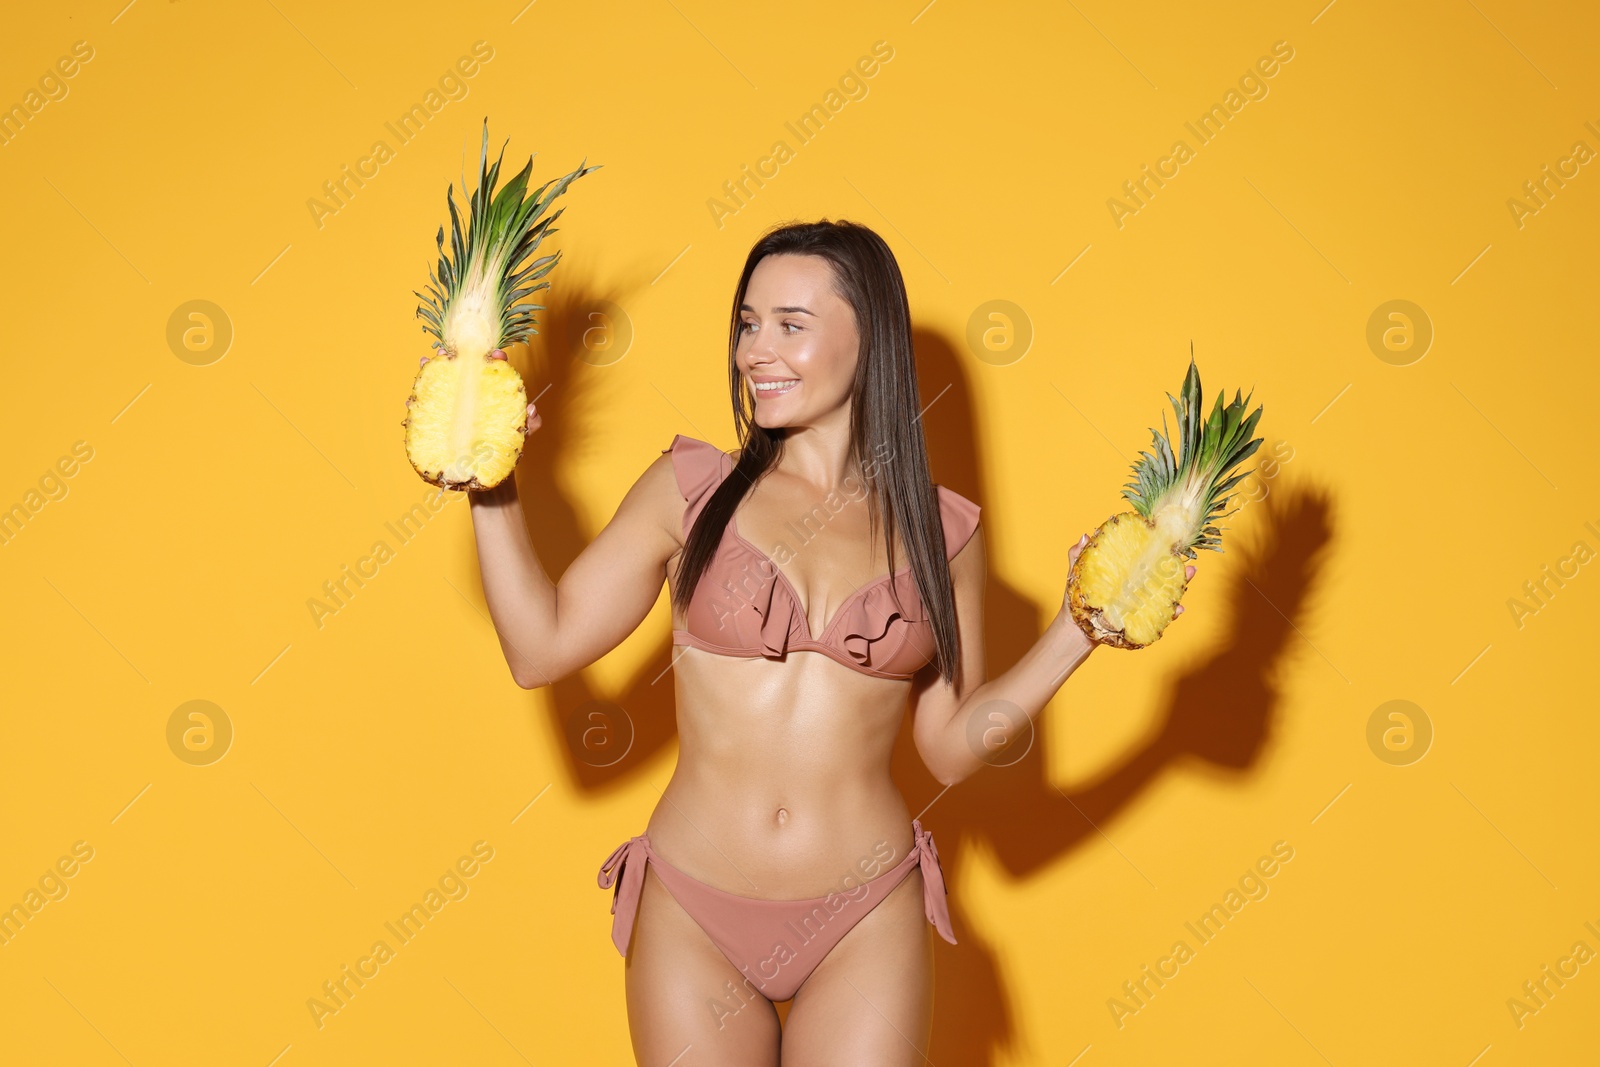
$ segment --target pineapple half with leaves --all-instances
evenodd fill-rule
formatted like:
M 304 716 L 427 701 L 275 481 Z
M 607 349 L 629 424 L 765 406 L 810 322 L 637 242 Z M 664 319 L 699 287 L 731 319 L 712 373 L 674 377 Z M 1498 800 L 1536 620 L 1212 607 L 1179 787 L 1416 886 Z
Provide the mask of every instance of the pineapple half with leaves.
M 1154 454 L 1144 451 L 1133 466 L 1134 478 L 1122 491 L 1135 510 L 1114 515 L 1096 530 L 1077 558 L 1068 581 L 1067 598 L 1072 617 L 1093 641 L 1121 648 L 1143 648 L 1156 641 L 1177 613 L 1176 608 L 1186 589 L 1185 560 L 1195 560 L 1198 547 L 1220 552 L 1220 528 L 1212 524 L 1228 513 L 1229 491 L 1252 472 L 1229 473 L 1258 449 L 1262 439 L 1250 437 L 1264 408 L 1244 417 L 1250 401 L 1238 395 L 1224 408 L 1222 392 L 1204 422 L 1200 379 L 1191 347 L 1191 362 L 1178 399 L 1167 394 L 1176 415 L 1181 455 L 1176 459 L 1164 418 L 1161 433 L 1152 428 Z
M 435 340 L 434 355 L 420 366 L 407 407 L 405 443 L 408 460 L 425 481 L 451 490 L 481 490 L 495 487 L 515 470 L 525 441 L 526 394 L 521 377 L 508 361 L 490 354 L 537 332 L 533 312 L 544 308 L 524 299 L 550 284 L 540 280 L 557 264 L 559 252 L 525 264 L 565 209 L 544 218 L 546 207 L 579 177 L 600 167 L 583 167 L 526 193 L 533 158 L 496 193 L 504 147 L 492 167 L 487 162 L 488 133 L 485 119 L 476 192 L 471 193 L 466 235 L 451 190 L 447 188 L 452 243 L 447 253 L 443 226 L 438 233 L 439 260 L 416 313 Z M 462 177 L 463 197 L 470 195 Z

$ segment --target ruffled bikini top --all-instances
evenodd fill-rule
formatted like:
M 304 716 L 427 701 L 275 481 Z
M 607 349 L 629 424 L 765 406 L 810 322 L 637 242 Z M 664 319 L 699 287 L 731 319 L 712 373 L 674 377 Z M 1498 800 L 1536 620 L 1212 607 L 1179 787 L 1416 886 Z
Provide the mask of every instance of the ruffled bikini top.
M 790 650 L 815 650 L 854 670 L 876 677 L 907 679 L 931 660 L 936 650 L 931 622 L 926 618 L 909 564 L 860 588 L 835 611 L 820 635 L 813 637 L 799 595 L 772 558 L 738 534 L 735 520 L 730 522 L 690 601 L 684 628 L 673 630 L 673 642 L 728 656 L 781 658 Z M 678 434 L 669 447 L 678 485 L 687 505 L 681 524 L 685 539 L 713 491 L 733 469 L 733 458 L 710 443 Z M 943 486 L 936 486 L 948 559 L 952 559 L 969 540 L 977 525 L 981 507 Z

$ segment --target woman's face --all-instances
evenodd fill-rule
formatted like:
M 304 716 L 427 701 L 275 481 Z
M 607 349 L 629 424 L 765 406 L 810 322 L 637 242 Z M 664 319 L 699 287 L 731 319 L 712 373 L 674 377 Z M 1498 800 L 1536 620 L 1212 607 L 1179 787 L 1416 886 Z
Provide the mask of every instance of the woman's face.
M 847 415 L 859 353 L 859 335 L 852 307 L 835 292 L 833 271 L 829 262 L 820 256 L 783 254 L 765 256 L 753 270 L 741 310 L 736 361 L 754 401 L 754 422 L 764 428 L 813 425 L 837 410 Z M 761 387 L 773 382 L 775 389 Z

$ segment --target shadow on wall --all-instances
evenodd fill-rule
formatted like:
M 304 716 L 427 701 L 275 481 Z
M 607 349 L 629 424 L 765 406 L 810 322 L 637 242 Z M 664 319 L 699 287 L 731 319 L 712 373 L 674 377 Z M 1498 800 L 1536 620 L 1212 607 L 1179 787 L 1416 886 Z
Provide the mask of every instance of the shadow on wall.
M 1172 763 L 1189 762 L 1227 776 L 1249 772 L 1261 756 L 1279 707 L 1276 674 L 1291 645 L 1304 644 L 1298 634 L 1331 532 L 1331 501 L 1325 490 L 1294 488 L 1284 471 L 1265 498 L 1248 507 L 1250 533 L 1226 544 L 1229 639 L 1213 655 L 1175 680 L 1161 710 L 1159 732 L 1093 783 L 1066 793 L 1048 779 L 1043 761 L 1051 732 L 1066 726 L 1059 712 L 1043 714 L 1026 755 L 1007 766 L 986 767 L 938 799 L 933 823 L 948 884 L 960 884 L 960 866 L 973 845 L 979 844 L 1018 880 L 1059 862 L 1081 842 L 1114 832 L 1116 815 Z M 959 946 L 936 940 L 936 1004 L 961 1004 L 961 1012 L 937 1012 L 930 1056 L 935 1062 L 990 1064 L 1020 1051 L 1009 1008 L 1012 998 L 996 953 L 981 941 L 982 917 L 969 915 L 954 892 L 950 904 Z M 938 335 L 919 332 L 915 339 L 923 401 L 955 383 L 930 413 L 929 457 L 937 480 L 983 503 L 982 462 L 975 448 L 985 439 L 971 412 L 959 354 Z M 989 676 L 1004 672 L 1031 647 L 1060 606 L 1059 598 L 1040 605 L 998 579 L 992 560 L 985 609 Z M 892 768 L 914 812 L 935 799 L 940 788 L 920 765 L 907 721 L 896 747 Z M 1036 916 L 1037 923 L 1074 923 L 1075 909 Z M 1061 586 L 1065 586 L 1066 550 L 1078 529 L 1063 535 Z M 1108 496 L 1107 516 L 1125 501 Z M 1103 649 L 1098 656 L 1139 655 Z M 1224 558 L 1203 553 L 1199 565 Z
M 1275 674 L 1294 645 L 1331 535 L 1331 501 L 1325 489 L 1297 487 L 1280 475 L 1268 497 L 1249 508 L 1251 536 L 1229 542 L 1229 641 L 1175 682 L 1166 698 L 1159 731 L 1094 783 L 1067 793 L 1047 779 L 1043 762 L 1049 732 L 1065 726 L 1059 714 L 1044 714 L 1027 754 L 1008 766 L 987 767 L 939 798 L 932 823 L 948 885 L 959 886 L 961 865 L 971 846 L 980 844 L 1019 880 L 1059 862 L 1081 842 L 1113 830 L 1117 814 L 1170 765 L 1181 761 L 1227 775 L 1247 773 L 1261 756 L 1279 705 Z M 559 575 L 593 536 L 582 528 L 554 472 L 590 445 L 576 435 L 592 421 L 584 417 L 584 331 L 596 326 L 589 310 L 618 298 L 624 286 L 601 292 L 567 263 L 560 282 L 541 294 L 551 305 L 542 315 L 542 366 L 530 367 L 526 351 L 512 354 L 545 418 L 516 474 L 525 499 L 539 501 L 529 534 L 550 575 Z M 532 699 L 551 717 L 546 725 L 569 740 L 563 752 L 571 782 L 582 792 L 599 791 L 656 757 L 675 732 L 670 638 L 619 691 L 601 693 L 579 672 Z M 996 952 L 981 940 L 982 921 L 966 913 L 958 893 L 949 900 L 959 946 L 936 939 L 936 1004 L 960 1004 L 961 1012 L 937 1012 L 930 1056 L 934 1062 L 988 1065 L 1019 1044 L 1008 1006 L 1012 998 Z M 962 358 L 947 338 L 919 329 L 914 335 L 922 402 L 939 397 L 924 415 L 934 480 L 983 505 L 981 441 Z M 989 675 L 1001 674 L 1027 652 L 1059 607 L 1059 597 L 1040 605 L 999 579 L 992 559 L 985 611 Z M 941 792 L 915 752 L 908 713 L 895 748 L 892 773 L 915 813 Z M 1040 923 L 1073 923 L 1071 909 L 1036 917 Z M 1065 589 L 1067 537 L 1063 537 L 1060 580 Z M 1122 502 L 1108 494 L 1108 516 Z
M 592 539 L 595 532 L 584 527 L 557 473 L 578 457 L 607 446 L 584 433 L 598 421 L 587 416 L 594 402 L 587 388 L 599 380 L 591 365 L 626 356 L 609 350 L 627 331 L 621 323 L 597 310 L 617 304 L 646 285 L 649 279 L 602 288 L 592 283 L 592 276 L 564 253 L 546 288 L 530 298 L 547 306 L 537 314 L 539 336 L 508 351 L 542 417 L 542 427 L 530 436 L 515 475 L 528 517 L 530 538 L 547 572 L 555 581 Z M 581 794 L 603 789 L 611 780 L 628 777 L 670 743 L 676 730 L 670 643 L 648 659 L 648 665 L 615 692 L 595 689 L 586 671 L 577 672 L 530 696 L 530 704 L 548 716 L 546 729 L 568 740 L 561 750 L 569 781 Z

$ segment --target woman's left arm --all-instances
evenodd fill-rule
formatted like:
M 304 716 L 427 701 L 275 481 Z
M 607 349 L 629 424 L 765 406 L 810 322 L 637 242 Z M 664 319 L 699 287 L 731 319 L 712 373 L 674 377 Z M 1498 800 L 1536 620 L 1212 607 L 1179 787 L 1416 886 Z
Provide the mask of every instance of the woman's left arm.
M 935 778 L 948 787 L 962 781 L 985 765 L 1004 763 L 999 754 L 1017 739 L 1028 736 L 1034 720 L 1070 676 L 1099 645 L 1087 637 L 1071 616 L 1065 602 L 1044 632 L 1012 667 L 994 679 L 987 679 L 983 629 L 983 602 L 987 573 L 984 531 L 981 522 L 969 541 L 950 563 L 961 642 L 961 684 L 958 688 L 942 681 L 930 667 L 931 682 L 922 682 L 913 699 L 913 737 L 921 758 Z M 1069 568 L 1074 565 L 1086 539 L 1081 539 L 1069 552 Z

